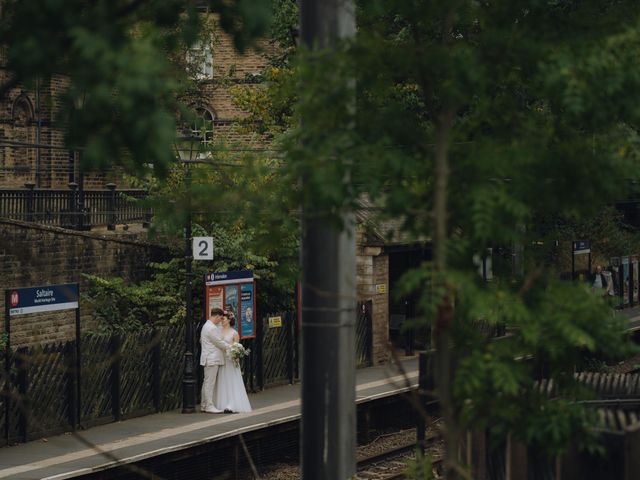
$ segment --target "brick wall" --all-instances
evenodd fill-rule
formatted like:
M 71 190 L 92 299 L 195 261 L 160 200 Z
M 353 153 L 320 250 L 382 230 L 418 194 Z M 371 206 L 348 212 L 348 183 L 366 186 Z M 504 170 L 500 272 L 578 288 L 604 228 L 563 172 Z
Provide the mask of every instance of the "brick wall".
M 388 291 L 389 259 L 381 247 L 370 247 L 363 245 L 363 238 L 362 233 L 358 231 L 356 240 L 357 264 L 357 293 L 359 301 L 372 300 L 373 359 L 374 364 L 384 363 L 389 360 L 389 351 L 388 347 L 389 337 L 389 319 L 388 306 L 389 302 Z
M 4 306 L 4 289 L 79 282 L 81 290 L 86 283 L 80 274 L 86 273 L 109 277 L 119 277 L 132 281 L 138 281 L 148 277 L 147 263 L 167 258 L 168 252 L 160 246 L 141 241 L 110 237 L 96 233 L 75 232 L 54 227 L 39 226 L 22 222 L 0 219 L 0 288 L 1 294 L 0 305 Z M 11 344 L 17 346 L 74 338 L 74 311 L 17 316 L 11 319 Z M 81 329 L 95 328 L 86 304 L 81 306 Z M 0 331 L 4 331 L 4 322 L 0 322 Z

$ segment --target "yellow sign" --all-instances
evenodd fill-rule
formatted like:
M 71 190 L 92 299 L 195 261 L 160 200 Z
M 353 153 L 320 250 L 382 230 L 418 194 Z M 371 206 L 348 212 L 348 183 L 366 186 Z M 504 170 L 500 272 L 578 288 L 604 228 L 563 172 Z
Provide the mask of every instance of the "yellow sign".
M 278 317 L 269 317 L 269 328 L 274 328 L 281 327 L 282 325 L 282 321 L 280 316 L 276 316 Z
M 377 293 L 381 294 L 386 293 L 386 284 L 376 284 L 376 293 Z

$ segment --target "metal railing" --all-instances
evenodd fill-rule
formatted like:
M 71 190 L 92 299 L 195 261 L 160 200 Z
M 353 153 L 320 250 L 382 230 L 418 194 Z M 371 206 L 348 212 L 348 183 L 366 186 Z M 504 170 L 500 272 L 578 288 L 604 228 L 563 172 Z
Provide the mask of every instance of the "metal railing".
M 36 189 L 34 184 L 28 182 L 24 188 L 10 189 L 0 189 L 0 217 L 81 230 L 86 230 L 96 226 L 105 226 L 114 230 L 116 224 L 129 223 L 139 223 L 148 224 L 152 216 L 152 209 L 140 201 L 147 197 L 147 191 L 136 189 L 117 190 L 115 184 L 107 184 L 105 190 L 79 190 L 77 184 L 71 182 L 68 189 Z

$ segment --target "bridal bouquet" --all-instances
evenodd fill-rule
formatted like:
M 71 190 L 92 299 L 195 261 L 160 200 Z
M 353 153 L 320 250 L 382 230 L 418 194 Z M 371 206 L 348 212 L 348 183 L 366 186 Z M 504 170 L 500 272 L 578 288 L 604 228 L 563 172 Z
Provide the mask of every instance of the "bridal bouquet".
M 245 348 L 242 344 L 238 343 L 233 343 L 230 348 L 228 354 L 230 358 L 233 362 L 236 367 L 240 367 L 240 364 L 243 357 L 248 356 L 251 350 Z

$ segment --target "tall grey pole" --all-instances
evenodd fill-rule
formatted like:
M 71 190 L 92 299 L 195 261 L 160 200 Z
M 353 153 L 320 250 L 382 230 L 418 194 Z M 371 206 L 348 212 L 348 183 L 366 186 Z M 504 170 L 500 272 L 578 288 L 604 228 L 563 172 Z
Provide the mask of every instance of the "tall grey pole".
M 338 230 L 315 206 L 305 206 L 303 213 L 301 262 L 302 266 L 302 410 L 301 438 L 302 478 L 306 480 L 338 480 L 350 478 L 355 472 L 356 427 L 355 382 L 356 257 L 355 250 L 354 218 L 352 214 L 344 214 L 344 230 Z M 352 36 L 355 31 L 354 7 L 351 0 L 301 0 L 300 11 L 301 39 L 311 49 L 333 48 L 338 40 Z

